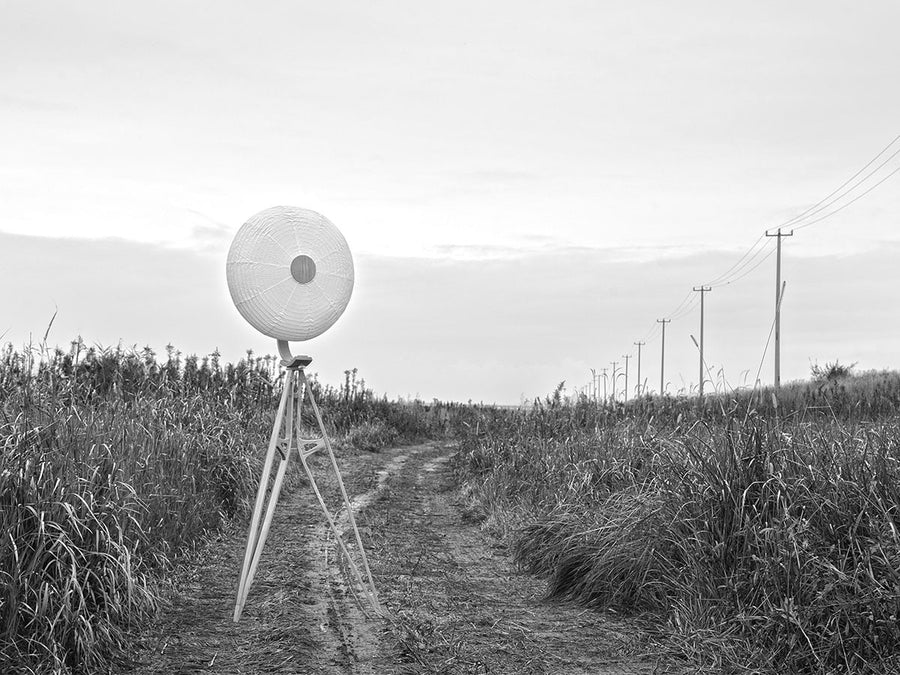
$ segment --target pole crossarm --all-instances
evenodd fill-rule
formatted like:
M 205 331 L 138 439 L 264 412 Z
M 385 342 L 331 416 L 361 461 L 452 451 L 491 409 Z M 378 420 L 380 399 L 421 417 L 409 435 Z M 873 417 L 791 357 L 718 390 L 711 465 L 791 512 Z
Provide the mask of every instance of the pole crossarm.
M 781 228 L 777 228 L 776 232 L 771 234 L 767 230 L 764 236 L 769 237 L 790 237 L 795 235 L 793 230 L 787 233 L 782 232 Z

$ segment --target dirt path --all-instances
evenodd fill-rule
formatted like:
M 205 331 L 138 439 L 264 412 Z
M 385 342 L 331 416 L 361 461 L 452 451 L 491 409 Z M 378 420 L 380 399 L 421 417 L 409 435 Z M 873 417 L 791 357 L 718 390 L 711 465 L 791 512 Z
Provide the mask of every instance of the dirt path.
M 240 624 L 230 619 L 246 533 L 226 531 L 209 550 L 195 578 L 188 580 L 171 602 L 159 624 L 146 636 L 132 673 L 177 675 L 189 673 L 313 673 L 317 674 L 446 673 L 580 673 L 625 675 L 666 672 L 641 652 L 650 650 L 634 627 L 579 607 L 542 601 L 543 583 L 516 571 L 504 550 L 465 519 L 454 501 L 453 481 L 448 465 L 452 447 L 431 444 L 345 458 L 342 469 L 365 542 L 379 594 L 389 619 L 369 619 L 346 585 L 324 522 L 310 489 L 299 479 L 283 496 Z M 336 503 L 333 481 L 324 481 L 330 503 Z

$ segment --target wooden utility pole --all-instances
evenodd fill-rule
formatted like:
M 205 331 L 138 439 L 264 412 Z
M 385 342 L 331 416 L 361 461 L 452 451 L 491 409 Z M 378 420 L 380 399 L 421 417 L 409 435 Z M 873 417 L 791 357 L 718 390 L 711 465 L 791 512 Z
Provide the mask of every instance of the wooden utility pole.
M 645 344 L 645 342 L 639 341 L 634 343 L 637 347 L 637 379 L 638 383 L 637 388 L 637 395 L 639 398 L 642 394 L 641 365 L 641 349 Z
M 665 330 L 666 324 L 672 321 L 669 319 L 657 319 L 656 322 L 662 324 L 662 335 L 661 358 L 660 388 L 660 396 L 664 395 L 665 392 L 664 381 L 665 346 Z
M 775 298 L 775 318 L 774 341 L 774 386 L 776 390 L 780 388 L 780 311 L 782 287 L 781 276 L 782 238 L 793 236 L 793 230 L 787 234 L 783 234 L 780 227 L 775 234 L 766 233 L 766 237 L 776 237 L 776 275 Z
M 601 371 L 603 379 L 603 396 L 604 406 L 607 402 L 607 368 L 602 368 Z
M 611 398 L 614 403 L 616 400 L 616 370 L 617 362 L 611 362 L 612 368 L 611 383 L 612 381 L 612 389 Z
M 706 286 L 693 287 L 693 291 L 700 292 L 701 303 L 700 324 L 700 339 L 699 343 L 700 359 L 699 372 L 700 376 L 699 383 L 699 396 L 703 397 L 704 383 L 704 302 L 705 293 L 710 292 L 713 288 Z
M 625 369 L 624 373 L 625 377 L 625 382 L 624 399 L 626 403 L 628 399 L 628 373 L 629 359 L 633 357 L 630 355 L 622 355 L 625 360 Z

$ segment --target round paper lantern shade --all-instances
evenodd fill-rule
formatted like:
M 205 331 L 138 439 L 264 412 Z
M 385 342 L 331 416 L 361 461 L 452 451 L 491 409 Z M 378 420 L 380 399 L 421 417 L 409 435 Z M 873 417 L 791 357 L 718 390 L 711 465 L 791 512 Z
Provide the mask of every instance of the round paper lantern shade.
M 294 207 L 278 206 L 260 212 L 250 218 L 237 232 L 228 253 L 226 268 L 227 282 L 232 299 L 240 314 L 260 332 L 277 340 L 302 341 L 316 337 L 332 326 L 344 311 L 350 299 L 354 282 L 354 270 L 350 250 L 340 231 L 325 217 L 313 211 Z

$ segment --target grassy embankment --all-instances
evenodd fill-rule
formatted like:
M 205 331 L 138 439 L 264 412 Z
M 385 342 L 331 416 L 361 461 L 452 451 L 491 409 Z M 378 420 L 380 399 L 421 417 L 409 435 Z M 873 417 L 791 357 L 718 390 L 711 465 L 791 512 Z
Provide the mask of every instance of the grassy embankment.
M 491 528 L 512 540 L 518 561 L 528 570 L 548 577 L 552 595 L 652 616 L 673 649 L 720 672 L 810 673 L 900 673 L 900 457 L 900 374 L 870 374 L 785 387 L 776 401 L 769 392 L 711 397 L 701 404 L 695 399 L 645 398 L 625 406 L 599 408 L 586 400 L 568 406 L 555 397 L 522 411 L 486 411 L 463 440 L 456 467 L 470 497 Z
M 157 611 L 161 591 L 174 562 L 234 516 L 245 517 L 258 481 L 260 459 L 269 435 L 282 379 L 274 358 L 249 358 L 236 365 L 220 363 L 218 357 L 184 359 L 170 348 L 167 362 L 159 364 L 153 353 L 87 348 L 77 340 L 68 353 L 38 349 L 18 351 L 9 346 L 0 353 L 0 673 L 102 673 L 125 653 L 138 628 Z M 449 422 L 447 407 L 392 403 L 375 397 L 353 373 L 338 390 L 313 383 L 328 424 L 345 451 L 377 449 L 391 443 L 442 432 Z

